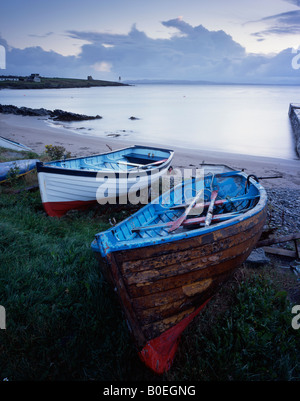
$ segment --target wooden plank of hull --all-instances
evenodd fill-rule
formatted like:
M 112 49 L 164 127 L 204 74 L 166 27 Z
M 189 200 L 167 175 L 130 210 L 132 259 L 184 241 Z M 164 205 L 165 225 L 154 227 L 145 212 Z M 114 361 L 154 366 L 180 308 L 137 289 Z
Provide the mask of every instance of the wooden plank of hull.
M 142 311 L 143 313 L 146 309 L 150 309 L 156 307 L 162 307 L 166 305 L 171 304 L 175 302 L 184 302 L 181 300 L 186 299 L 187 295 L 185 294 L 186 290 L 190 284 L 185 285 L 174 288 L 167 290 L 162 293 L 152 294 L 145 295 L 140 297 L 134 298 L 132 300 L 134 307 L 138 312 Z M 200 280 L 196 283 L 204 283 L 213 279 L 209 278 L 210 279 L 206 279 Z
M 133 333 L 136 340 L 139 344 L 144 344 L 146 340 L 139 324 L 134 310 L 132 306 L 130 298 L 125 288 L 124 282 L 122 276 L 121 276 L 116 262 L 113 254 L 108 254 L 108 259 L 110 267 L 110 273 L 114 283 L 117 287 L 118 291 L 123 303 L 123 309 L 127 318 L 130 323 L 131 328 Z
M 216 264 L 212 263 L 207 263 L 207 265 L 196 270 L 184 274 L 180 274 L 167 278 L 163 278 L 152 284 L 146 285 L 137 289 L 140 291 L 130 291 L 136 310 L 142 310 L 155 306 L 164 305 L 188 296 L 188 289 L 192 284 L 199 285 L 199 293 L 203 288 L 205 282 L 207 286 L 207 281 L 217 278 L 219 275 L 226 274 L 235 268 L 236 263 L 240 262 L 239 256 L 244 260 L 247 256 L 244 254 L 248 254 L 258 237 L 254 237 L 252 241 L 247 243 L 245 250 L 229 257 Z M 175 267 L 173 271 L 177 271 Z
M 250 241 L 254 236 L 255 242 L 258 232 L 256 229 L 250 236 L 249 232 L 249 238 L 237 245 L 229 243 L 227 248 L 217 252 L 200 257 L 188 258 L 181 258 L 178 262 L 171 265 L 167 265 L 166 267 L 158 269 L 145 270 L 140 273 L 136 272 L 132 274 L 128 272 L 124 277 L 129 288 L 132 288 L 132 285 L 139 287 L 144 285 L 148 285 L 162 279 L 179 275 L 207 268 L 209 266 L 213 266 L 217 265 L 221 262 L 232 258 L 232 256 L 241 253 L 254 243 Z
M 146 325 L 143 326 L 143 330 L 147 338 L 150 339 L 157 337 L 171 327 L 177 324 L 186 317 L 188 316 L 196 310 L 196 307 L 192 307 L 188 309 L 187 310 L 178 312 L 169 317 L 166 318 L 158 321 L 154 324 L 150 324 Z
M 250 229 L 258 223 L 260 219 L 265 219 L 265 208 L 262 212 L 247 219 L 231 226 L 225 227 L 220 230 L 213 231 L 197 236 L 176 241 L 176 252 L 185 251 L 190 251 L 193 249 L 205 244 L 213 244 L 217 242 L 228 238 L 236 234 L 242 235 L 242 233 Z M 157 257 L 162 258 L 166 255 L 167 259 L 170 252 L 170 245 L 172 246 L 171 242 L 159 244 L 156 246 L 154 237 L 153 242 L 153 246 L 144 248 L 142 252 L 138 249 L 124 250 L 118 251 L 116 257 L 118 262 L 123 264 L 127 261 L 130 261 L 130 265 L 135 260 L 139 265 L 143 264 L 142 260 L 148 258 L 148 259 Z
M 178 314 L 184 318 L 208 299 L 215 294 L 220 287 L 231 275 L 236 268 L 238 266 L 244 261 L 248 254 L 244 253 L 236 258 L 223 263 L 222 269 L 219 275 L 210 276 L 211 272 L 207 272 L 206 276 L 212 280 L 210 286 L 203 291 L 202 293 L 200 292 L 191 299 L 186 297 L 181 300 L 181 305 L 177 309 L 172 307 L 172 302 L 169 304 L 159 308 L 150 308 L 143 311 L 137 311 L 136 314 L 139 319 L 143 332 L 147 339 L 155 338 L 178 322 Z M 164 292 L 160 292 L 159 296 L 163 298 Z M 159 295 L 156 292 L 153 296 L 153 298 Z M 183 294 L 183 290 L 181 286 L 181 291 Z
M 246 220 L 218 231 L 208 233 L 198 237 L 147 247 L 113 253 L 113 263 L 110 267 L 113 283 L 118 289 L 122 304 L 137 344 L 142 347 L 144 339 L 148 340 L 157 336 L 176 324 L 195 310 L 216 292 L 219 287 L 230 275 L 247 258 L 261 235 L 266 215 L 266 207 L 262 211 Z M 142 278 L 141 281 L 138 275 L 139 267 Z
M 156 322 L 175 315 L 180 311 L 184 312 L 190 308 L 201 304 L 215 292 L 219 287 L 231 274 L 231 269 L 230 271 L 213 278 L 201 280 L 186 286 L 180 287 L 168 294 L 169 303 L 161 302 L 161 305 L 158 305 L 159 301 L 164 296 L 152 296 L 153 300 L 153 305 L 149 304 L 144 308 L 137 307 L 133 299 L 133 304 L 139 321 L 143 323 L 143 325 Z M 193 296 L 190 292 L 186 296 L 186 287 L 193 288 Z M 174 297 L 177 292 L 178 294 L 178 298 Z
M 190 261 L 194 259 L 212 255 L 219 251 L 225 250 L 230 246 L 235 246 L 248 239 L 249 234 L 246 232 L 236 232 L 234 235 L 223 238 L 213 242 L 208 243 L 203 238 L 203 243 L 191 249 L 181 250 L 159 256 L 156 255 L 148 258 L 146 263 L 145 260 L 135 260 L 122 263 L 122 271 L 124 275 L 139 273 L 147 270 L 156 269 L 160 269 L 180 262 L 181 260 Z M 119 261 L 121 259 L 119 255 L 118 257 Z

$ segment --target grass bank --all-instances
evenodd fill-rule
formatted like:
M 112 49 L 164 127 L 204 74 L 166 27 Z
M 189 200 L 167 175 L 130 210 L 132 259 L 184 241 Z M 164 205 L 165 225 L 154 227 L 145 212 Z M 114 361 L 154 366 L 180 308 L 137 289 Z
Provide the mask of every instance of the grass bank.
M 200 316 L 196 318 L 183 335 L 172 369 L 162 376 L 156 376 L 141 363 L 132 343 L 115 294 L 102 276 L 90 247 L 95 233 L 110 227 L 109 219 L 122 220 L 134 211 L 100 206 L 85 212 L 72 212 L 60 219 L 47 217 L 42 207 L 39 191 L 17 191 L 36 183 L 35 172 L 0 187 L 0 304 L 6 308 L 6 330 L 0 330 L 0 380 L 79 380 L 154 381 L 193 380 L 197 381 L 264 380 L 300 380 L 300 330 L 294 330 L 291 325 L 291 304 L 273 267 L 254 269 L 243 266 L 222 289 Z

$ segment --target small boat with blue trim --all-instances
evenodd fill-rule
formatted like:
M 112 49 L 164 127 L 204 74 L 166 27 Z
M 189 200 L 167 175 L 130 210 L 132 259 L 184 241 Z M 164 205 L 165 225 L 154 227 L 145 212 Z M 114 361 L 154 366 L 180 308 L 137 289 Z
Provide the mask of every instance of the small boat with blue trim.
M 106 153 L 84 157 L 37 163 L 38 180 L 43 206 L 49 216 L 61 217 L 70 210 L 86 208 L 94 204 L 116 203 L 126 204 L 128 195 L 132 192 L 146 189 L 169 169 L 174 153 L 172 150 L 136 145 Z
M 267 194 L 255 176 L 239 171 L 227 171 L 222 173 L 205 173 L 201 179 L 192 178 L 184 180 L 152 202 L 143 207 L 131 216 L 108 230 L 95 235 L 92 247 L 99 262 L 100 267 L 117 292 L 127 321 L 142 361 L 156 373 L 161 374 L 169 369 L 175 355 L 181 333 L 231 275 L 235 269 L 243 263 L 254 248 L 262 233 L 267 213 Z
M 4 162 L 0 163 L 0 183 L 7 181 L 10 177 L 15 176 L 20 176 L 24 175 L 28 173 L 36 168 L 36 163 L 40 161 L 37 159 L 20 159 L 22 160 L 17 160 L 6 162 Z
M 18 151 L 30 151 L 31 149 L 25 145 L 20 143 L 1 136 L 0 137 L 0 147 Z

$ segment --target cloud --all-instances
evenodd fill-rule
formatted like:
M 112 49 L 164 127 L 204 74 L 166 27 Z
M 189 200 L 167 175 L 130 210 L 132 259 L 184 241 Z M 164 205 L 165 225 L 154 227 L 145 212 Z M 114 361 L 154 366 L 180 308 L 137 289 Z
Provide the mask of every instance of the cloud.
M 178 17 L 178 18 L 167 21 L 163 21 L 162 24 L 163 25 L 167 27 L 170 27 L 178 29 L 181 32 L 187 35 L 189 35 L 193 34 L 194 30 L 194 28 L 189 24 L 184 21 L 183 21 L 182 17 Z
M 6 70 L 2 72 L 6 74 L 21 75 L 28 75 L 32 73 L 40 73 L 41 75 L 54 77 L 55 76 L 67 76 L 74 77 L 74 72 L 78 72 L 81 66 L 79 60 L 77 60 L 75 56 L 70 56 L 66 57 L 53 51 L 46 51 L 38 46 L 36 47 L 31 47 L 23 49 L 12 48 L 8 48 L 6 54 Z
M 162 25 L 169 28 L 175 28 L 176 32 L 168 39 L 153 39 L 137 29 L 134 24 L 129 33 L 124 35 L 107 33 L 91 32 L 69 31 L 68 34 L 73 38 L 79 39 L 89 42 L 81 47 L 80 59 L 94 66 L 99 66 L 102 62 L 109 63 L 111 67 L 111 72 L 132 79 L 138 78 L 163 79 L 212 79 L 223 70 L 222 63 L 227 69 L 230 60 L 245 57 L 245 49 L 223 31 L 209 31 L 201 25 L 194 27 L 179 18 L 163 21 Z
M 265 23 L 270 26 L 265 29 L 257 32 L 251 33 L 258 38 L 264 38 L 270 35 L 287 35 L 295 34 L 295 35 L 300 33 L 300 10 L 295 10 L 291 11 L 264 17 L 259 20 L 249 22 L 261 22 Z M 300 7 L 300 0 L 284 0 L 287 2 L 295 5 Z
M 47 33 L 39 35 L 37 34 L 30 34 L 27 36 L 38 38 L 46 38 L 50 36 L 54 35 L 54 32 L 47 32 Z
M 162 22 L 163 26 L 173 30 L 171 37 L 167 39 L 152 39 L 134 25 L 127 34 L 118 34 L 103 32 L 69 31 L 65 34 L 70 38 L 83 41 L 79 55 L 73 56 L 64 56 L 53 51 L 46 51 L 39 47 L 31 47 L 23 49 L 7 48 L 7 74 L 25 75 L 33 73 L 39 73 L 44 76 L 83 77 L 90 75 L 97 79 L 117 80 L 120 75 L 124 80 L 145 79 L 188 80 L 243 83 L 283 83 L 298 82 L 298 72 L 292 68 L 291 63 L 294 56 L 290 49 L 273 57 L 261 55 L 247 54 L 244 48 L 223 31 L 210 31 L 201 25 L 192 26 L 179 17 Z M 263 36 L 257 36 L 259 40 L 264 40 Z
M 294 4 L 299 7 L 300 7 L 300 0 L 283 0 L 289 3 Z
M 260 21 L 269 21 L 269 20 L 273 21 L 273 20 L 280 24 L 285 25 L 287 26 L 292 25 L 292 26 L 300 22 L 300 10 L 295 10 L 293 11 L 287 12 L 265 17 L 259 20 Z
M 101 61 L 103 62 L 98 62 L 96 63 L 92 66 L 95 71 L 104 72 L 110 72 L 112 68 L 112 64 L 108 63 L 109 62 Z

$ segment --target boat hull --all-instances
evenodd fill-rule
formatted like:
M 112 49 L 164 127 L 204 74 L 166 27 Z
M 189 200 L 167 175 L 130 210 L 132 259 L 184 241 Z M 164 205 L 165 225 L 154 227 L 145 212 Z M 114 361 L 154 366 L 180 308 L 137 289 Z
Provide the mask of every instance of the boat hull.
M 71 174 L 67 171 L 63 171 L 59 173 L 48 168 L 44 171 L 39 168 L 38 178 L 41 197 L 44 208 L 48 215 L 54 217 L 61 217 L 70 210 L 87 208 L 94 204 L 104 204 L 108 203 L 115 204 L 127 204 L 132 189 L 133 193 L 138 189 L 142 191 L 158 180 L 158 178 L 167 172 L 168 165 L 161 169 L 155 169 L 148 172 L 128 173 L 115 174 L 111 173 L 81 172 L 77 174 Z
M 38 178 L 41 197 L 44 208 L 48 215 L 54 217 L 61 217 L 70 210 L 86 208 L 93 204 L 104 204 L 108 203 L 119 204 L 136 203 L 129 196 L 130 192 L 134 194 L 137 190 L 142 191 L 154 182 L 158 180 L 160 176 L 166 173 L 170 165 L 174 152 L 164 149 L 133 146 L 118 151 L 85 157 L 42 163 L 37 163 Z
M 0 183 L 5 181 L 8 180 L 11 174 L 14 176 L 20 176 L 24 175 L 28 173 L 36 168 L 36 162 L 40 161 L 39 160 L 35 159 L 28 159 L 24 160 L 20 159 L 22 160 L 18 160 L 0 163 Z
M 251 252 L 261 235 L 266 217 L 266 204 L 260 211 L 247 218 L 230 225 L 190 238 L 185 238 L 177 241 L 157 244 L 150 246 L 112 252 L 103 257 L 100 253 L 96 253 L 101 269 L 117 290 L 123 309 L 142 360 L 153 370 L 157 373 L 162 373 L 169 369 L 176 351 L 179 336 L 185 328 L 234 271 L 238 267 L 243 263 Z
M 0 136 L 0 147 L 18 151 L 31 151 L 32 149 L 22 144 L 11 140 Z

